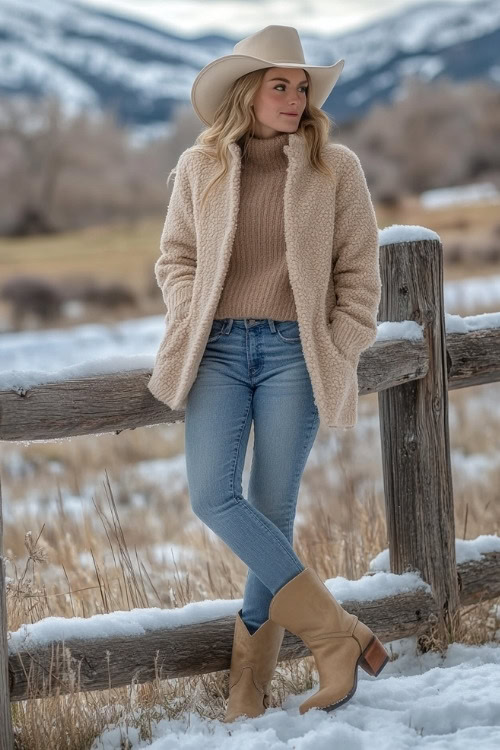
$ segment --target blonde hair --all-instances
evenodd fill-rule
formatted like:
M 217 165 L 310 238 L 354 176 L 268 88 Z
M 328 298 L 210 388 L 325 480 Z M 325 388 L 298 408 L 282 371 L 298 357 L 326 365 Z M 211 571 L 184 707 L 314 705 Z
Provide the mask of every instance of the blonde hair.
M 214 185 L 227 174 L 229 163 L 229 144 L 238 141 L 244 155 L 247 143 L 254 133 L 256 119 L 251 105 L 268 68 L 263 68 L 244 75 L 235 80 L 226 93 L 215 114 L 213 124 L 202 131 L 197 137 L 194 145 L 200 150 L 218 161 L 221 166 L 221 170 L 208 185 L 201 199 L 200 209 L 201 211 L 209 192 Z M 304 71 L 309 84 L 306 96 L 306 105 L 296 132 L 303 135 L 306 142 L 306 149 L 311 166 L 322 173 L 333 177 L 332 171 L 321 156 L 322 149 L 328 143 L 331 127 L 334 123 L 324 111 L 310 103 L 311 81 L 308 71 Z

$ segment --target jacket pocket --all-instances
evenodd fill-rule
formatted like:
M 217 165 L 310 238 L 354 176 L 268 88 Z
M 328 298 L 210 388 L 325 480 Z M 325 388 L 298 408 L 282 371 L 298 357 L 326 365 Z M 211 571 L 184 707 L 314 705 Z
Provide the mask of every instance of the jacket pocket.
M 333 330 L 334 324 L 329 322 L 328 328 L 330 339 L 332 344 L 334 348 L 339 354 L 342 359 L 347 363 L 356 369 L 359 363 L 360 353 L 353 354 L 345 351 L 340 347 L 335 339 Z

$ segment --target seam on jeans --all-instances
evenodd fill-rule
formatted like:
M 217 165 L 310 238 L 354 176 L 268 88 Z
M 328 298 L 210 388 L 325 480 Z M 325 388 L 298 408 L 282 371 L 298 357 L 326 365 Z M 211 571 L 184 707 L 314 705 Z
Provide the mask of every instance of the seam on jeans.
M 241 438 L 251 409 L 247 408 L 247 412 L 238 438 L 238 442 L 235 460 L 231 478 L 231 491 L 233 499 L 239 503 L 244 508 L 258 521 L 261 527 L 272 540 L 274 542 L 275 540 L 269 528 L 264 524 L 259 516 L 259 511 L 252 506 L 243 498 L 235 493 L 234 488 L 234 475 L 235 473 L 241 446 Z M 276 541 L 279 543 L 282 549 L 289 557 L 292 562 L 297 566 L 297 563 L 294 557 L 278 537 Z M 250 393 L 248 407 L 250 406 L 252 398 L 252 394 Z M 298 567 L 299 572 L 301 572 L 303 568 Z M 283 533 L 277 528 L 276 526 L 278 532 Z
M 312 434 L 313 428 L 316 422 L 316 416 L 313 412 L 313 417 L 309 427 L 309 430 L 307 438 L 304 444 L 305 449 L 309 443 Z M 295 511 L 289 518 L 288 534 L 289 539 L 291 539 L 293 524 L 295 515 Z M 298 478 L 296 473 L 295 477 L 295 481 L 299 480 L 299 487 L 300 485 L 300 475 Z M 298 496 L 299 488 L 297 488 L 297 498 Z
M 250 412 L 250 409 L 253 396 L 252 392 L 250 392 L 245 417 L 242 424 L 237 440 L 237 445 L 235 454 L 234 463 L 231 474 L 231 483 L 230 490 L 234 499 L 236 495 L 234 488 L 235 483 L 234 478 L 241 448 L 241 441 L 245 426 L 246 426 Z
M 254 378 L 261 374 L 261 372 L 264 366 L 264 361 L 262 361 L 260 365 L 255 372 L 251 373 L 250 362 L 249 350 L 248 343 L 248 332 L 252 326 L 250 327 L 245 327 L 245 343 L 247 363 L 247 368 L 248 378 L 253 386 L 254 382 Z M 259 357 L 261 354 L 261 343 L 259 337 L 256 340 L 256 350 Z

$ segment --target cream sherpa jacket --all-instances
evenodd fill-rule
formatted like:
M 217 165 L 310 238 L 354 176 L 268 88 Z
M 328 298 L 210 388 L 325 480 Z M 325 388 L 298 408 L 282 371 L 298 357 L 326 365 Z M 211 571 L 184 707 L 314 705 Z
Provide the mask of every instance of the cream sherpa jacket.
M 358 391 L 357 366 L 361 352 L 375 342 L 381 289 L 377 221 L 361 162 L 355 153 L 343 144 L 327 143 L 323 156 L 333 168 L 335 179 L 319 173 L 309 165 L 303 136 L 292 132 L 284 148 L 288 161 L 283 203 L 287 265 L 296 308 L 303 352 L 321 422 L 330 428 L 351 428 L 357 424 Z M 161 238 L 161 254 L 155 265 L 155 275 L 166 305 L 166 328 L 158 350 L 148 388 L 155 397 L 175 410 L 183 410 L 205 349 L 228 267 L 238 217 L 241 157 L 239 144 L 231 143 L 229 173 L 212 190 L 201 213 L 200 198 L 204 188 L 218 170 L 217 162 L 194 145 L 184 151 L 179 158 L 172 192 Z

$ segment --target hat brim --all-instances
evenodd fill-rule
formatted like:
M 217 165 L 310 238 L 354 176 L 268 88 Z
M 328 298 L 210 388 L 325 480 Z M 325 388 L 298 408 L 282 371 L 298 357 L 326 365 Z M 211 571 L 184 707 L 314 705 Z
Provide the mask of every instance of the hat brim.
M 238 78 L 252 71 L 270 67 L 299 68 L 306 70 L 311 75 L 312 87 L 311 101 L 316 107 L 321 107 L 328 97 L 336 83 L 344 67 L 344 59 L 340 59 L 333 64 L 328 66 L 309 65 L 300 63 L 280 63 L 265 60 L 253 56 L 237 54 L 228 54 L 209 63 L 199 72 L 193 83 L 191 91 L 191 103 L 198 117 L 207 125 L 212 125 L 214 115 L 224 95 L 231 84 Z

